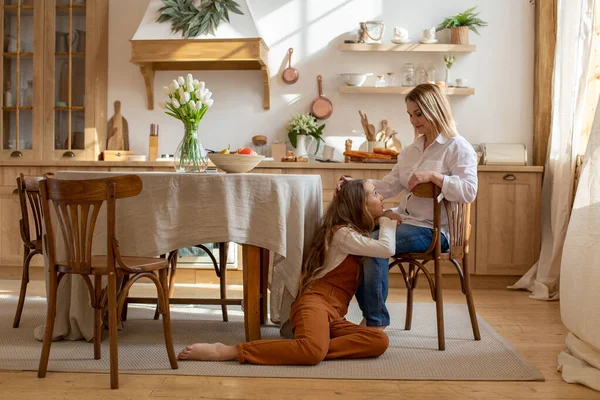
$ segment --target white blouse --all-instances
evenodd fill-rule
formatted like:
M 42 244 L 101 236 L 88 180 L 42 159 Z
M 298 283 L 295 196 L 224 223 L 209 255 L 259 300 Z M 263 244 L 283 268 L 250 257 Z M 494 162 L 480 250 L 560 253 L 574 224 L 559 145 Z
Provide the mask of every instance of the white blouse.
M 326 256 L 325 265 L 324 269 L 316 278 L 322 277 L 340 265 L 348 255 L 352 255 L 381 258 L 388 258 L 394 255 L 396 243 L 395 234 L 397 222 L 382 216 L 379 220 L 379 235 L 377 240 L 363 235 L 350 228 L 346 227 L 341 228 L 334 233 L 329 249 Z
M 379 193 L 386 199 L 402 193 L 402 197 L 398 207 L 392 210 L 401 216 L 402 222 L 410 225 L 433 228 L 433 207 L 431 199 L 415 197 L 408 189 L 408 182 L 415 171 L 435 171 L 444 175 L 443 184 L 441 189 L 442 195 L 450 202 L 469 203 L 475 200 L 477 192 L 477 156 L 471 144 L 460 135 L 447 139 L 440 134 L 433 143 L 423 151 L 425 136 L 419 138 L 398 155 L 397 162 L 390 173 L 381 180 L 371 180 Z M 447 219 L 444 206 L 442 209 L 442 232 L 447 235 Z

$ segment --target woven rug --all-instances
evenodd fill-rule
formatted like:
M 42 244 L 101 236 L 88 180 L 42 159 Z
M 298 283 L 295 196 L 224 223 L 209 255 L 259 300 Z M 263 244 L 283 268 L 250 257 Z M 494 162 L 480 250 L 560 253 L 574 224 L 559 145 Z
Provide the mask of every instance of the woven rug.
M 473 341 L 466 305 L 445 304 L 446 351 L 437 351 L 437 341 L 435 307 L 434 303 L 416 303 L 414 307 L 412 331 L 403 330 L 405 304 L 392 302 L 388 308 L 393 316 L 393 323 L 386 331 L 390 339 L 390 345 L 386 353 L 377 359 L 324 361 L 317 366 L 274 366 L 242 365 L 236 362 L 207 362 L 181 361 L 177 370 L 170 370 L 163 337 L 162 322 L 153 320 L 154 307 L 146 305 L 130 305 L 128 317 L 123 330 L 119 332 L 119 373 L 259 377 L 418 380 L 469 380 L 511 381 L 544 380 L 543 375 L 483 320 L 479 318 L 482 341 Z M 26 301 L 20 328 L 12 329 L 16 300 L 14 296 L 0 296 L 0 370 L 37 370 L 42 344 L 33 338 L 33 328 L 44 323 L 46 310 L 45 298 L 29 297 Z M 229 322 L 222 322 L 220 306 L 172 306 L 172 329 L 176 353 L 186 345 L 196 342 L 221 342 L 232 345 L 244 340 L 243 314 L 239 307 L 229 306 Z M 93 344 L 82 341 L 74 342 L 60 341 L 52 344 L 48 371 L 87 372 L 109 372 L 109 351 L 108 338 L 102 343 L 102 360 L 93 360 Z M 279 329 L 274 326 L 264 326 L 261 331 L 263 338 L 279 338 Z M 352 321 L 360 321 L 360 311 L 354 302 L 347 318 Z

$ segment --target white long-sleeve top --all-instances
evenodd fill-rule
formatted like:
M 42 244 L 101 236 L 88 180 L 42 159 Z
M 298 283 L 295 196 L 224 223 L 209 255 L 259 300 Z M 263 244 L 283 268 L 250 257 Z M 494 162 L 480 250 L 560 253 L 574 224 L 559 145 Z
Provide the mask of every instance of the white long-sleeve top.
M 377 239 L 365 236 L 348 227 L 343 227 L 337 230 L 334 234 L 328 251 L 326 257 L 324 269 L 316 278 L 322 277 L 340 265 L 348 255 L 352 255 L 381 258 L 389 258 L 395 254 L 396 239 L 395 234 L 397 222 L 385 217 L 379 217 L 379 235 Z
M 469 203 L 475 200 L 477 192 L 477 156 L 471 144 L 465 139 L 459 135 L 447 139 L 440 134 L 433 143 L 423 151 L 425 136 L 419 138 L 398 155 L 397 162 L 390 173 L 381 180 L 371 180 L 378 192 L 385 198 L 393 197 L 402 194 L 399 206 L 392 210 L 401 216 L 402 222 L 410 225 L 433 228 L 433 205 L 431 199 L 415 197 L 408 189 L 408 182 L 415 171 L 434 171 L 445 175 L 441 191 L 444 197 L 450 202 Z M 447 235 L 447 219 L 444 206 L 442 209 L 442 232 Z

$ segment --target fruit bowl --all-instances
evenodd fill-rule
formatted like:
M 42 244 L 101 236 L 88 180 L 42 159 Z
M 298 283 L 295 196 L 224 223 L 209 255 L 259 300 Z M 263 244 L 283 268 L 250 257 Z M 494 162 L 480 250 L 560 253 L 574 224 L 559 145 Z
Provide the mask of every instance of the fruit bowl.
M 207 155 L 212 163 L 216 165 L 220 169 L 228 173 L 244 173 L 249 171 L 256 167 L 265 157 L 261 155 L 231 154 L 212 153 Z
M 372 73 L 338 73 L 338 75 L 342 76 L 344 79 L 345 84 L 349 86 L 360 86 L 364 83 L 367 78 L 367 77 L 372 75 Z

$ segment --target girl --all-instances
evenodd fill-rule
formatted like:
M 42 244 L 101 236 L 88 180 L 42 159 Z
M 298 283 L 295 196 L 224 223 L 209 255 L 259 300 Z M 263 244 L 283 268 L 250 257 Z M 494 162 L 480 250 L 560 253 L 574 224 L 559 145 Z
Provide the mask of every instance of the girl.
M 477 191 L 477 156 L 471 144 L 458 134 L 447 97 L 435 84 L 422 84 L 415 87 L 406 97 L 406 109 L 415 133 L 415 141 L 400 154 L 392 171 L 381 180 L 371 181 L 384 198 L 390 198 L 402 193 L 401 203 L 397 209 L 385 211 L 385 216 L 402 222 L 396 231 L 396 253 L 425 252 L 432 241 L 433 214 L 431 199 L 419 198 L 412 195 L 411 191 L 418 184 L 432 182 L 441 188 L 442 195 L 449 201 L 464 203 L 474 202 Z M 364 317 L 362 324 L 383 329 L 391 322 L 385 303 L 388 291 L 388 257 L 364 259 L 364 273 L 356 295 Z M 443 252 L 448 250 L 448 243 L 445 236 L 448 225 L 442 227 L 441 244 Z M 446 218 L 443 209 L 442 222 Z
M 299 295 L 292 306 L 290 318 L 295 339 L 287 340 L 261 340 L 230 346 L 219 343 L 199 343 L 188 346 L 177 356 L 179 360 L 237 360 L 241 363 L 280 365 L 284 364 L 315 365 L 326 359 L 379 357 L 388 348 L 388 336 L 381 331 L 357 325 L 345 319 L 349 303 L 356 291 L 361 273 L 360 256 L 388 258 L 395 253 L 395 235 L 396 223 L 383 215 L 382 197 L 377 193 L 373 184 L 363 180 L 349 180 L 343 182 L 323 218 L 322 224 L 316 233 L 302 270 L 299 286 Z M 376 224 L 380 225 L 378 239 L 373 239 L 368 236 Z

